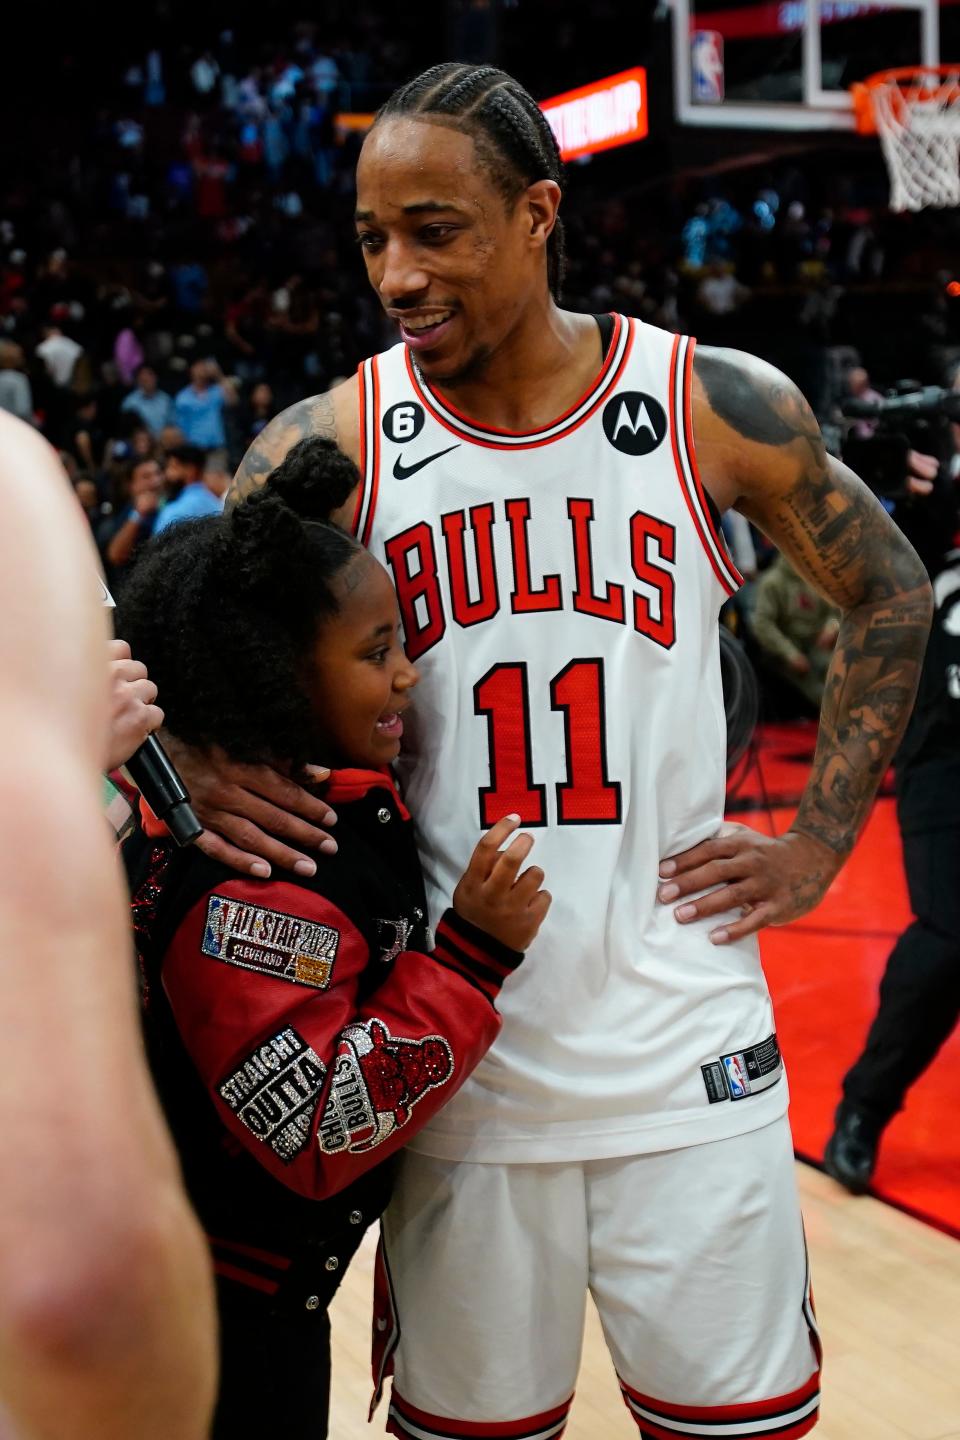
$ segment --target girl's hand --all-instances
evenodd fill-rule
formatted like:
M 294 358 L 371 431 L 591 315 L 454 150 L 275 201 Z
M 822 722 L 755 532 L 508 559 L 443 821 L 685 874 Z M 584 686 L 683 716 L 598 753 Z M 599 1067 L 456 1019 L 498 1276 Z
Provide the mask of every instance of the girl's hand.
M 477 846 L 454 894 L 453 907 L 456 913 L 507 946 L 518 951 L 526 950 L 537 934 L 552 902 L 552 896 L 543 889 L 544 871 L 533 865 L 520 873 L 520 868 L 533 848 L 534 840 L 529 834 L 518 834 L 504 850 L 500 848 L 515 831 L 520 822 L 518 815 L 508 815 L 491 828 Z

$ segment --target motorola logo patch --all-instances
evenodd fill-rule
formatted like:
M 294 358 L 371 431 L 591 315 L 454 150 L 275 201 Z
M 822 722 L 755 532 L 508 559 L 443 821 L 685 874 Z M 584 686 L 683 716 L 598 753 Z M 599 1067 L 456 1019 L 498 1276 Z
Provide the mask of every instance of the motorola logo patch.
M 604 432 L 610 443 L 621 452 L 633 456 L 644 456 L 656 449 L 665 438 L 668 426 L 665 411 L 659 402 L 651 396 L 642 392 L 618 392 L 605 406 L 602 417 Z
M 382 425 L 383 431 L 387 438 L 396 443 L 405 443 L 417 437 L 422 429 L 425 421 L 425 412 L 419 404 L 407 401 L 393 405 L 383 414 Z

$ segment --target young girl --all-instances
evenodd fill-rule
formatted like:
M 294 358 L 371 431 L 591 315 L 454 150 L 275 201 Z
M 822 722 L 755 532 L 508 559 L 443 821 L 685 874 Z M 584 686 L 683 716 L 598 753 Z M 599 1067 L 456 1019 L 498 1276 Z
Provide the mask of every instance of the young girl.
M 396 598 L 384 568 L 328 518 L 357 484 L 356 469 L 331 443 L 311 438 L 298 445 L 260 491 L 230 513 L 173 527 L 140 559 L 121 597 L 117 628 L 158 685 L 169 729 L 197 747 L 220 747 L 234 759 L 282 766 L 295 778 L 318 756 L 334 767 L 324 794 L 338 812 L 338 853 L 320 858 L 314 878 L 282 872 L 265 881 L 241 877 L 196 851 L 138 834 L 127 846 L 151 1062 L 194 1204 L 209 1235 L 218 1282 L 223 1374 L 213 1437 L 233 1439 L 294 1424 L 325 1436 L 329 1386 L 329 1303 L 365 1230 L 386 1205 L 391 1183 L 390 1156 L 450 1098 L 492 1042 L 500 1024 L 493 1002 L 541 924 L 550 902 L 536 867 L 519 872 L 533 841 L 522 835 L 500 850 L 518 822 L 510 816 L 480 841 L 434 937 L 429 932 L 410 819 L 390 777 L 417 674 L 399 643 Z

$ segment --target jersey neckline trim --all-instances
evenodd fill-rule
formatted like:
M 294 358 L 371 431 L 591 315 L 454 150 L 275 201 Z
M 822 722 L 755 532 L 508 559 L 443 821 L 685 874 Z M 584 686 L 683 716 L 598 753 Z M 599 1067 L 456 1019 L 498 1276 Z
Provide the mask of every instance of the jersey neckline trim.
M 612 314 L 614 329 L 606 356 L 593 382 L 575 404 L 545 427 L 529 432 L 512 432 L 481 424 L 464 415 L 435 392 L 419 372 L 408 348 L 404 347 L 404 356 L 409 378 L 415 392 L 433 417 L 447 429 L 462 439 L 492 448 L 505 449 L 533 448 L 566 436 L 589 418 L 617 382 L 632 346 L 635 323 L 617 314 Z

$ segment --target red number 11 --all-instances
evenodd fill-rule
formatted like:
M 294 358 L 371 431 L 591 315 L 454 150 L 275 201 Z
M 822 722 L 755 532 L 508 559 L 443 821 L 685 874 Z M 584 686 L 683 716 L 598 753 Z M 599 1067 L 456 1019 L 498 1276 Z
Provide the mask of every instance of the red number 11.
M 599 659 L 573 660 L 553 678 L 550 687 L 551 709 L 563 712 L 566 756 L 566 781 L 556 783 L 557 816 L 559 824 L 590 824 L 621 822 L 621 785 L 607 777 L 603 660 Z M 491 784 L 480 789 L 481 824 L 487 829 L 508 813 L 518 813 L 524 826 L 546 825 L 546 786 L 533 780 L 529 688 L 526 664 L 519 662 L 495 665 L 474 688 L 475 713 L 487 716 Z

